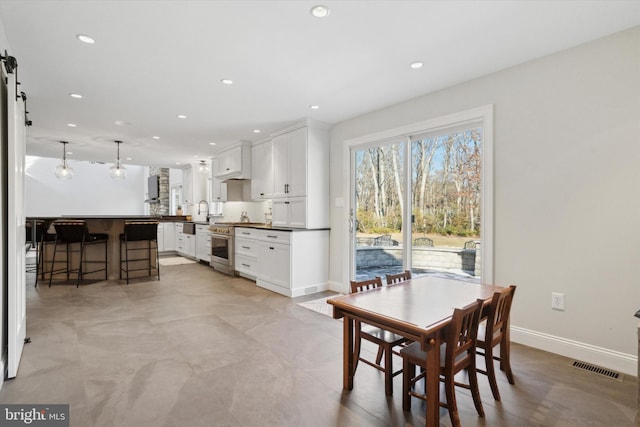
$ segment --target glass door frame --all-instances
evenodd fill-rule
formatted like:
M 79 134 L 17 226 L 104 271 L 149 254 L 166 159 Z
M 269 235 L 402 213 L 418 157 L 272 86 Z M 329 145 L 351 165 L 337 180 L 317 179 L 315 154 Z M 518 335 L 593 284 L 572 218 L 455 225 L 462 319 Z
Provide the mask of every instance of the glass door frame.
M 343 180 L 343 192 L 345 199 L 344 219 L 349 237 L 342 240 L 342 249 L 349 261 L 343 265 L 342 275 L 344 284 L 355 278 L 356 256 L 355 201 L 355 152 L 360 150 L 387 143 L 410 140 L 411 135 L 432 132 L 447 128 L 463 126 L 467 124 L 482 127 L 481 182 L 482 193 L 481 200 L 481 257 L 481 283 L 493 283 L 494 275 L 494 180 L 493 151 L 493 104 L 483 106 L 409 125 L 355 138 L 345 141 L 343 148 L 344 173 Z M 404 167 L 406 173 L 411 166 L 411 145 L 408 141 L 405 145 Z M 403 258 L 405 265 L 411 265 L 409 245 L 403 245 Z M 411 227 L 403 227 L 403 238 L 406 243 L 411 240 Z M 410 199 L 411 180 L 405 179 L 405 198 Z M 410 224 L 411 218 L 411 208 L 404 210 L 403 222 Z

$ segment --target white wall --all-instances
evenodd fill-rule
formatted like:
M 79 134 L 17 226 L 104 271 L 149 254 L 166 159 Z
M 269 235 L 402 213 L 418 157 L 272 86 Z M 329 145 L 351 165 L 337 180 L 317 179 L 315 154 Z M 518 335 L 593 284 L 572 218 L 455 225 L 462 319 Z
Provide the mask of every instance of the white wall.
M 331 131 L 331 199 L 349 196 L 343 192 L 343 141 L 488 104 L 494 104 L 495 220 L 495 283 L 518 285 L 512 312 L 513 340 L 632 373 L 636 370 L 637 348 L 635 344 L 637 321 L 632 315 L 640 306 L 640 281 L 637 276 L 640 256 L 640 142 L 640 26 L 630 30 L 559 53 L 336 124 Z M 347 236 L 344 212 L 331 204 L 331 280 L 336 287 L 348 282 L 347 254 L 343 253 L 343 241 Z M 551 291 L 566 293 L 566 311 L 551 311 Z
M 73 161 L 69 163 L 75 172 L 72 180 L 60 180 L 55 177 L 54 172 L 56 166 L 61 163 L 60 159 L 27 156 L 26 165 L 26 216 L 94 215 L 144 215 L 147 180 L 144 166 L 125 165 L 128 173 L 126 180 L 114 180 L 107 174 L 111 164 L 93 164 L 89 162 Z

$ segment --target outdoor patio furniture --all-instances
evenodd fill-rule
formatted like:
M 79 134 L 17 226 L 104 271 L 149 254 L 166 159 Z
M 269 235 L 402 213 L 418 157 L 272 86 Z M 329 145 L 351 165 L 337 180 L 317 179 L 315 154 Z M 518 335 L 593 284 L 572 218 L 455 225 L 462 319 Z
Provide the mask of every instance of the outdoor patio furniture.
M 415 238 L 413 245 L 415 247 L 433 247 L 433 240 L 429 238 L 425 237 Z

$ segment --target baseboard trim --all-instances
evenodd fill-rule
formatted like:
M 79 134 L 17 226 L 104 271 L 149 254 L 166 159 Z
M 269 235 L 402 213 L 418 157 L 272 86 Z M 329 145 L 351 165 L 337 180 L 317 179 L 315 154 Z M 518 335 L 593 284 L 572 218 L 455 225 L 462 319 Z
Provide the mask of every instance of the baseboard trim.
M 567 357 L 590 363 L 595 365 L 624 373 L 624 374 L 636 377 L 638 374 L 638 358 L 633 355 L 623 353 L 608 349 L 531 330 L 515 326 L 511 326 L 511 341 Z

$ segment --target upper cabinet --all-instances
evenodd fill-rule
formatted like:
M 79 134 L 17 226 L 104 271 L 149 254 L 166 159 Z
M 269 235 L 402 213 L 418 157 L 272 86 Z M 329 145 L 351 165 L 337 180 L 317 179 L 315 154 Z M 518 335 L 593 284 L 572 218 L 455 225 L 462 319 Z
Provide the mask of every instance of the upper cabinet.
M 214 177 L 224 179 L 251 179 L 251 145 L 247 142 L 243 142 L 235 146 L 220 152 L 215 155 L 217 162 L 216 170 L 214 170 Z
M 183 196 L 183 204 L 186 206 L 186 215 L 197 215 L 198 207 L 199 202 L 207 199 L 207 175 L 199 172 L 199 164 L 195 163 L 182 169 L 183 179 L 182 178 Z
M 329 226 L 329 150 L 328 127 L 321 123 L 309 120 L 272 135 L 271 141 L 273 181 L 273 191 L 272 195 L 273 203 L 274 225 L 278 225 L 299 228 L 323 228 Z
M 256 143 L 252 148 L 252 169 L 251 196 L 252 200 L 258 200 L 271 199 L 274 191 L 274 175 L 272 145 L 272 140 L 268 139 Z
M 307 163 L 308 139 L 308 127 L 303 127 L 280 135 L 274 136 L 272 140 L 273 147 L 274 183 L 274 189 L 273 198 L 284 197 L 302 196 L 306 195 L 307 187 L 307 171 L 310 167 Z

